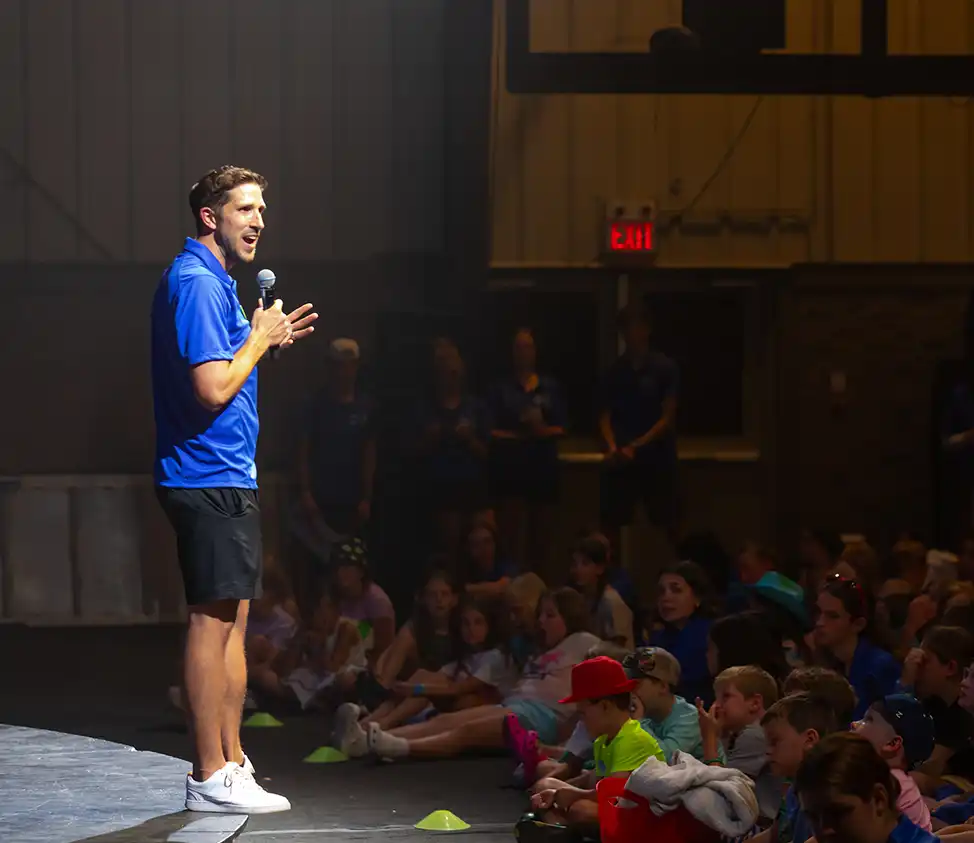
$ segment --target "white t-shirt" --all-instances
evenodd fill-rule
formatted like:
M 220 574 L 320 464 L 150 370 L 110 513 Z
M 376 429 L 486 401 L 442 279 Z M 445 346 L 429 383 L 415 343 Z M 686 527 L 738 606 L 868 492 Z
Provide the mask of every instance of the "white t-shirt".
M 589 651 L 601 642 L 597 636 L 587 632 L 579 632 L 568 636 L 554 648 L 529 660 L 524 669 L 520 680 L 509 697 L 510 700 L 526 700 L 540 703 L 556 711 L 560 717 L 567 718 L 573 711 L 573 705 L 560 705 L 558 701 L 571 695 L 571 671 L 574 666 L 585 659 Z
M 453 662 L 442 667 L 439 672 L 452 680 L 467 678 L 475 678 L 487 685 L 496 688 L 502 697 L 510 693 L 517 680 L 517 672 L 512 660 L 497 648 L 468 655 L 461 663 Z
M 623 646 L 629 649 L 634 649 L 634 620 L 632 611 L 617 591 L 610 584 L 606 586 L 594 611 L 595 632 L 602 640 L 609 641 L 622 639 Z

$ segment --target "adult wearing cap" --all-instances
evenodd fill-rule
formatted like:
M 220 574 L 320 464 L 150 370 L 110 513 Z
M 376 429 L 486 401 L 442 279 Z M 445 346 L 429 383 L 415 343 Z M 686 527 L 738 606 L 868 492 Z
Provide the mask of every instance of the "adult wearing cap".
M 304 508 L 313 521 L 321 521 L 338 534 L 348 536 L 358 533 L 370 519 L 376 459 L 373 406 L 370 400 L 361 394 L 358 385 L 360 350 L 355 339 L 339 338 L 330 343 L 324 386 L 310 404 L 300 449 L 299 480 Z

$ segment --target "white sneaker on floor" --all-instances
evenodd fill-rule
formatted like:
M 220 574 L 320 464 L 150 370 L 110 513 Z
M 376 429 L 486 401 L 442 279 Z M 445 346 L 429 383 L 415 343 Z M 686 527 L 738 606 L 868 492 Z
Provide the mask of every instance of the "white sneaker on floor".
M 367 736 L 358 721 L 362 711 L 357 705 L 350 703 L 345 703 L 336 710 L 333 742 L 338 749 L 349 758 L 359 758 L 368 754 L 368 747 Z
M 240 766 L 243 772 L 255 779 L 256 776 L 255 773 L 255 768 L 248 756 L 245 753 L 243 756 L 243 762 Z
M 409 753 L 409 745 L 408 740 L 391 735 L 382 731 L 376 723 L 370 723 L 368 727 L 367 742 L 368 752 L 384 760 L 393 760 L 407 757 Z
M 290 803 L 285 797 L 267 792 L 248 774 L 238 765 L 231 762 L 203 782 L 196 781 L 191 775 L 187 775 L 185 808 L 189 811 L 232 814 L 259 814 L 285 811 L 291 808 Z

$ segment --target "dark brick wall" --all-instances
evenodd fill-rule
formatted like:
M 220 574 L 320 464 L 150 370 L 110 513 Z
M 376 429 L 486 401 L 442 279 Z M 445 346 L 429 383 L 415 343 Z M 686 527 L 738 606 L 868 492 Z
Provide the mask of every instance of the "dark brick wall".
M 969 267 L 901 266 L 805 267 L 796 269 L 793 280 L 779 295 L 776 324 L 779 363 L 776 394 L 777 436 L 776 508 L 779 539 L 790 544 L 800 525 L 827 526 L 842 530 L 861 531 L 883 543 L 898 529 L 930 530 L 933 519 L 933 468 L 931 430 L 935 376 L 942 361 L 959 356 L 963 346 L 963 321 L 974 274 Z M 846 373 L 845 394 L 833 395 L 829 383 L 833 371 Z

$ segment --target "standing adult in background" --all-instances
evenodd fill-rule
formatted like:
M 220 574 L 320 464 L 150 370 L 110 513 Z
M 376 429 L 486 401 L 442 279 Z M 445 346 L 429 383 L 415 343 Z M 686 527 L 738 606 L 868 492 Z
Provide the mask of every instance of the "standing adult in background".
M 606 452 L 601 484 L 601 509 L 603 528 L 615 548 L 620 548 L 620 528 L 633 522 L 637 502 L 643 502 L 649 521 L 665 530 L 672 541 L 676 540 L 680 515 L 677 479 L 676 415 L 680 373 L 675 361 L 650 347 L 651 323 L 646 308 L 630 305 L 620 310 L 617 324 L 625 343 L 625 351 L 607 372 L 603 385 L 599 425 Z
M 513 374 L 498 383 L 493 390 L 488 405 L 491 434 L 490 474 L 492 494 L 498 502 L 498 518 L 503 549 L 530 570 L 543 562 L 547 551 L 545 526 L 550 520 L 550 512 L 558 497 L 559 471 L 557 439 L 565 435 L 566 413 L 561 387 L 554 379 L 538 374 L 535 338 L 530 328 L 522 328 L 513 336 Z
M 465 364 L 455 343 L 442 337 L 434 343 L 433 375 L 434 379 L 432 400 L 426 400 L 419 409 L 418 448 L 433 511 L 434 543 L 437 551 L 449 557 L 451 567 L 456 565 L 464 522 L 485 508 L 487 503 L 486 473 L 487 437 L 486 419 L 481 403 L 467 391 Z
M 261 596 L 261 529 L 255 460 L 258 429 L 256 365 L 273 346 L 286 347 L 311 332 L 316 315 L 308 303 L 285 315 L 280 299 L 266 310 L 259 305 L 249 321 L 237 295 L 236 284 L 228 271 L 237 263 L 252 263 L 264 225 L 266 179 L 253 171 L 226 165 L 205 175 L 191 190 L 189 201 L 197 229 L 162 277 L 152 304 L 152 375 L 157 439 L 154 475 L 159 499 L 175 531 L 189 617 L 184 660 L 184 686 L 195 755 L 192 773 L 186 778 L 186 809 L 220 813 L 264 813 L 290 809 L 287 798 L 266 792 L 256 781 L 253 767 L 240 745 L 240 723 L 247 682 L 244 643 L 250 599 Z
M 313 521 L 321 521 L 338 534 L 348 536 L 358 533 L 370 519 L 376 461 L 376 448 L 372 402 L 357 389 L 360 351 L 356 340 L 341 337 L 330 344 L 325 387 L 312 402 L 301 446 L 299 477 L 304 508 Z

